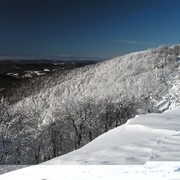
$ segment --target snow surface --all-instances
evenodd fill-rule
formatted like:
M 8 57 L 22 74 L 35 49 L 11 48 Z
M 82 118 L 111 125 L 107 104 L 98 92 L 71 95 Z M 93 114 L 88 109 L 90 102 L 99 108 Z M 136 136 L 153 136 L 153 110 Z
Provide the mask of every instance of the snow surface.
M 90 143 L 80 149 L 46 162 L 40 165 L 33 166 L 8 173 L 0 176 L 0 180 L 11 179 L 34 179 L 32 180 L 41 179 L 47 180 L 54 179 L 61 179 L 65 180 L 76 179 L 80 180 L 87 179 L 138 179 L 155 179 L 159 180 L 163 179 L 172 180 L 180 180 L 180 107 L 173 110 L 165 112 L 161 114 L 155 114 L 139 115 L 134 118 L 127 121 L 127 123 L 100 136 Z M 78 166 L 81 164 L 90 164 L 85 166 Z M 118 164 L 118 166 L 106 166 L 110 165 Z M 96 166 L 88 166 L 93 163 Z M 100 164 L 104 164 L 105 166 L 100 166 Z
M 111 180 L 109 179 L 116 180 L 153 180 L 180 180 L 180 162 L 148 162 L 144 165 L 138 165 L 108 166 L 102 166 L 98 165 L 94 166 L 76 166 L 70 165 L 66 166 L 50 165 L 41 165 L 33 166 L 19 170 L 8 173 L 0 176 L 0 180 L 9 180 L 13 179 L 22 180 Z

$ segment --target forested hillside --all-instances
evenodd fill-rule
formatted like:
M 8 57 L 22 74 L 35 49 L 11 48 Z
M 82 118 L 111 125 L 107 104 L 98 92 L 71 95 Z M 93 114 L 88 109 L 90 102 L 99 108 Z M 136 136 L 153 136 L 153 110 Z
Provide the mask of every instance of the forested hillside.
M 28 94 L 20 100 L 10 104 L 3 97 L 1 100 L 0 111 L 1 115 L 0 152 L 0 159 L 1 164 L 36 164 L 71 151 L 76 149 L 88 143 L 101 134 L 113 128 L 123 124 L 130 118 L 137 114 L 155 112 L 162 112 L 173 107 L 180 105 L 179 95 L 180 93 L 180 80 L 179 76 L 180 70 L 179 62 L 180 50 L 180 46 L 174 46 L 170 47 L 162 47 L 145 51 L 128 54 L 108 61 L 75 69 L 63 75 L 57 73 L 55 78 L 49 77 L 48 80 L 43 82 L 43 86 L 37 87 L 38 91 Z

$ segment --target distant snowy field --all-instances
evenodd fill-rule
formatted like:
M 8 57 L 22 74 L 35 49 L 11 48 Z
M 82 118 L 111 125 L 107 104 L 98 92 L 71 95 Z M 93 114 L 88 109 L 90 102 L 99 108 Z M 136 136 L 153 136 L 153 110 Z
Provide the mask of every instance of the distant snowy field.
M 127 123 L 100 136 L 90 143 L 80 149 L 46 162 L 41 165 L 38 165 L 11 172 L 0 176 L 0 180 L 11 179 L 25 179 L 42 180 L 61 179 L 65 180 L 100 179 L 143 179 L 155 179 L 159 180 L 163 179 L 172 180 L 180 180 L 180 107 L 173 110 L 165 112 L 161 114 L 154 114 L 140 115 L 127 121 Z M 115 164 L 119 166 L 106 166 L 109 165 L 115 165 Z M 80 165 L 88 164 L 85 166 L 80 166 Z M 96 166 L 88 166 L 91 164 Z M 104 164 L 104 166 L 100 166 L 100 164 Z

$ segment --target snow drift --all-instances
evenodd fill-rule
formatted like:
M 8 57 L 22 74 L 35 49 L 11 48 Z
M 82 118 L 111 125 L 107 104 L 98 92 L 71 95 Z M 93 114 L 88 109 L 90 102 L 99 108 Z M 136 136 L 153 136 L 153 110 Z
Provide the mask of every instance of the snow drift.
M 165 180 L 176 179 L 180 179 L 180 107 L 170 111 L 168 111 L 162 114 L 155 114 L 141 115 L 135 118 L 131 119 L 125 124 L 106 133 L 97 138 L 93 141 L 80 149 L 70 153 L 51 160 L 46 162 L 41 165 L 38 165 L 11 172 L 0 176 L 2 180 L 15 178 L 20 179 L 62 179 L 66 180 L 73 179 L 144 179 L 155 179 L 159 180 L 161 179 Z M 126 164 L 122 166 L 97 166 L 100 164 L 106 164 L 110 165 L 115 164 Z M 83 164 L 97 164 L 94 166 L 68 166 L 72 164 L 76 165 Z
M 180 107 L 175 109 L 161 114 L 153 114 L 141 115 L 132 119 L 128 120 L 127 123 L 108 132 L 100 136 L 91 142 L 80 149 L 59 157 L 46 162 L 44 164 L 84 164 L 111 164 L 109 165 L 117 164 L 121 165 L 126 164 L 143 164 L 147 161 L 180 161 Z

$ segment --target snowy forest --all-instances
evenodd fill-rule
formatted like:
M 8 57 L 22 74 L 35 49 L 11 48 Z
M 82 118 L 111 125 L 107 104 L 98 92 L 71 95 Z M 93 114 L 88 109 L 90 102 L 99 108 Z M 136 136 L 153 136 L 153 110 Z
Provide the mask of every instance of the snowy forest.
M 80 148 L 100 135 L 114 128 L 123 124 L 130 118 L 138 114 L 157 112 L 162 112 L 175 106 L 180 105 L 179 94 L 179 68 L 180 46 L 174 46 L 170 47 L 162 47 L 158 48 L 126 55 L 110 60 L 96 64 L 75 69 L 59 75 L 56 71 L 56 76 L 49 77 L 38 86 L 38 82 L 33 84 L 37 86 L 33 88 L 27 85 L 23 89 L 17 89 L 14 93 L 14 97 L 9 98 L 5 97 L 1 97 L 0 104 L 0 161 L 1 165 L 24 165 L 37 164 Z
M 60 102 L 58 107 L 53 113 L 50 123 L 43 123 L 43 119 L 41 118 L 40 113 L 37 109 L 37 103 L 35 99 L 31 111 L 24 112 L 23 106 L 19 110 L 15 110 L 10 106 L 6 100 L 2 98 L 0 103 L 1 131 L 0 130 L 1 152 L 0 157 L 2 165 L 9 164 L 13 164 L 17 165 L 22 164 L 36 164 L 50 159 L 66 153 L 81 147 L 100 135 L 105 132 L 126 122 L 126 120 L 134 115 L 135 111 L 133 103 L 125 102 L 114 103 L 109 99 L 101 101 L 100 100 L 97 105 L 92 99 L 85 99 L 82 101 L 73 102 L 75 101 L 64 100 L 64 102 Z

